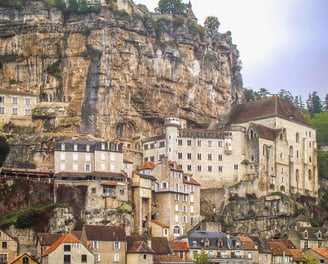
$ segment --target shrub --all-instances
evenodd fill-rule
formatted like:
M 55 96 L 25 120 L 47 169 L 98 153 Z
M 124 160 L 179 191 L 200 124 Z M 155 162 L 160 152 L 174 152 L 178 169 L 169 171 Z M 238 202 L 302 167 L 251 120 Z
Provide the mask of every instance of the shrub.
M 16 228 L 28 228 L 32 226 L 37 223 L 39 215 L 39 212 L 36 210 L 32 208 L 29 208 L 18 213 L 15 225 Z
M 59 61 L 57 61 L 53 63 L 48 65 L 47 68 L 47 73 L 57 78 L 61 77 L 60 76 L 60 74 Z

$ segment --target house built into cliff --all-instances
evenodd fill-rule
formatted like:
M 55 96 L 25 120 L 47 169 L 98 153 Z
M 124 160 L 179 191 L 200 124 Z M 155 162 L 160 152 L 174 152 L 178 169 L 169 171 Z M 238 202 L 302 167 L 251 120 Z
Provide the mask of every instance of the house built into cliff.
M 188 128 L 188 123 L 171 112 L 165 120 L 165 133 L 161 135 L 155 135 L 142 140 L 144 155 L 144 161 L 151 161 L 158 164 L 165 156 L 172 161 L 176 161 L 182 169 L 191 174 L 201 183 L 201 189 L 234 187 L 234 191 L 240 194 L 247 194 L 265 195 L 277 191 L 288 194 L 296 193 L 313 197 L 318 197 L 318 180 L 316 148 L 316 131 L 304 118 L 300 112 L 289 101 L 276 97 L 271 97 L 253 102 L 235 106 L 224 120 L 209 129 L 196 129 Z
M 87 196 L 85 210 L 115 208 L 123 202 L 128 201 L 128 190 L 127 175 L 131 175 L 131 172 L 126 172 L 124 166 L 122 146 L 114 143 L 94 140 L 65 140 L 56 143 L 54 154 L 54 172 L 56 184 L 69 184 L 81 186 L 82 185 L 87 186 Z
M 1 128 L 4 124 L 11 122 L 18 125 L 23 125 L 28 126 L 32 124 L 32 111 L 35 107 L 37 103 L 37 96 L 32 93 L 18 90 L 14 89 L 0 89 L 0 124 Z

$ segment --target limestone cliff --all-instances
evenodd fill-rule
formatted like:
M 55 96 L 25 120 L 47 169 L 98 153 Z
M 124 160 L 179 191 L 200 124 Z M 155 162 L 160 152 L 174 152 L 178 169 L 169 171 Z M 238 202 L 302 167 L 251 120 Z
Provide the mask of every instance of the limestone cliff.
M 219 114 L 226 111 L 241 98 L 242 81 L 238 51 L 232 40 L 230 32 L 208 35 L 205 29 L 190 18 L 150 13 L 144 5 L 137 6 L 127 0 L 120 0 L 117 5 L 103 6 L 98 12 L 83 14 L 64 14 L 55 7 L 47 5 L 40 1 L 27 1 L 21 8 L 8 8 L 0 7 L 0 85 L 2 89 L 20 89 L 37 95 L 39 103 L 33 114 L 33 126 L 39 135 L 50 133 L 54 136 L 84 133 L 108 139 L 119 137 L 130 137 L 136 133 L 151 134 L 162 127 L 163 119 L 168 112 L 171 105 L 176 105 L 179 116 L 185 118 L 191 126 L 202 127 L 217 119 Z

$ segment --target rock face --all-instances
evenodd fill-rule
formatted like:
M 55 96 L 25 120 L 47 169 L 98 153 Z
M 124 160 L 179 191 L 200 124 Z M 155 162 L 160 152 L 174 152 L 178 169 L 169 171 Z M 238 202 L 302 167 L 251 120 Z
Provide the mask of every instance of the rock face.
M 40 1 L 27 1 L 22 8 L 0 8 L 0 84 L 2 88 L 20 89 L 37 95 L 40 103 L 33 115 L 33 125 L 38 133 L 58 133 L 68 135 L 84 133 L 107 139 L 113 139 L 118 136 L 128 138 L 137 133 L 152 134 L 163 124 L 163 119 L 172 105 L 176 105 L 178 114 L 196 127 L 204 127 L 217 118 L 219 114 L 228 110 L 232 104 L 241 98 L 242 82 L 238 50 L 232 43 L 230 32 L 208 35 L 205 29 L 191 19 L 178 16 L 152 14 L 143 6 L 135 6 L 132 2 L 120 0 L 117 5 L 102 6 L 99 12 L 83 14 L 63 14 L 57 7 L 48 6 Z

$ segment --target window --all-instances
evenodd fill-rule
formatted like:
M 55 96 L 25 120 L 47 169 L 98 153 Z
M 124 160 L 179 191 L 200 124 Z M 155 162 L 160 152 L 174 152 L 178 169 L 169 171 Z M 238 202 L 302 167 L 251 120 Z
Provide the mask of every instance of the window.
M 4 114 L 5 112 L 5 107 L 1 106 L 0 109 L 0 114 Z
M 115 253 L 114 256 L 114 262 L 119 262 L 119 253 Z
M 222 161 L 222 154 L 218 154 L 218 160 L 221 161 Z
M 91 164 L 85 164 L 85 171 L 91 171 Z
M 78 145 L 76 144 L 74 144 L 73 149 L 74 151 L 78 151 Z
M 182 217 L 182 222 L 185 223 L 187 223 L 187 217 L 185 216 Z
M 73 161 L 77 161 L 78 159 L 78 153 L 73 153 Z
M 65 252 L 70 251 L 71 251 L 71 245 L 64 245 L 64 251 L 67 251 Z
M 197 146 L 200 147 L 201 147 L 201 140 L 198 140 L 197 142 Z
M 71 256 L 69 255 L 64 255 L 64 264 L 70 264 L 71 262 Z
M 98 249 L 99 246 L 98 241 L 94 241 L 92 242 L 92 246 L 94 249 Z
M 18 109 L 16 108 L 12 108 L 12 113 L 13 115 L 17 115 L 18 113 Z
M 87 261 L 87 255 L 83 255 L 85 254 L 81 255 L 81 261 L 82 263 L 86 263 Z
M 209 140 L 208 143 L 208 147 L 211 147 L 212 145 L 212 141 Z
M 25 105 L 30 105 L 31 103 L 31 98 L 27 97 L 25 99 Z
M 187 208 L 186 205 L 183 205 L 182 208 L 182 212 L 187 212 Z
M 119 241 L 115 241 L 114 244 L 114 249 L 120 249 L 120 242 Z
M 187 170 L 190 171 L 192 170 L 192 166 L 191 165 L 187 165 Z
M 7 254 L 0 254 L 0 264 L 6 264 L 8 261 Z
M 179 139 L 178 141 L 178 145 L 181 146 L 182 146 L 182 139 Z
M 29 258 L 28 257 L 24 257 L 22 260 L 22 264 L 29 264 Z
M 91 188 L 91 193 L 96 193 L 96 188 L 92 187 L 94 188 Z
M 197 159 L 200 160 L 201 160 L 201 153 L 198 153 L 197 155 Z
M 0 103 L 3 103 L 5 100 L 5 98 L 2 94 L 0 97 Z
M 178 226 L 174 226 L 173 230 L 173 234 L 176 235 L 180 235 L 180 227 Z
M 218 171 L 221 172 L 223 171 L 223 167 L 222 166 L 218 166 Z
M 218 141 L 218 147 L 222 147 L 222 141 Z
M 194 191 L 194 185 L 191 185 L 190 188 L 190 192 L 193 193 Z
M 66 170 L 66 164 L 65 163 L 61 163 L 60 166 L 60 170 L 62 171 Z
M 191 140 L 187 140 L 187 145 L 190 146 L 192 145 L 192 141 Z
M 212 154 L 208 154 L 208 160 L 212 160 Z
M 202 170 L 202 166 L 201 165 L 197 165 L 197 170 L 200 171 Z
M 234 164 L 234 170 L 238 170 L 238 164 Z
M 154 149 L 154 143 L 151 143 L 150 145 L 150 149 Z
M 18 97 L 17 96 L 13 96 L 12 99 L 12 103 L 14 104 L 18 104 Z
M 179 194 L 175 193 L 174 198 L 176 201 L 179 200 Z
M 2 242 L 2 247 L 3 249 L 7 249 L 7 242 Z
M 145 144 L 144 146 L 144 150 L 148 150 L 148 144 Z
M 308 241 L 305 241 L 304 244 L 304 249 L 307 249 L 308 247 Z
M 191 160 L 192 155 L 190 154 L 192 153 L 187 153 L 187 159 L 190 160 Z
M 90 150 L 90 145 L 88 143 L 86 146 L 86 151 L 89 152 Z
M 25 109 L 24 110 L 24 115 L 26 116 L 30 116 L 31 114 L 31 110 L 27 108 Z
M 299 143 L 299 133 L 296 133 L 296 143 Z
M 164 141 L 160 141 L 159 144 L 160 149 L 161 148 L 165 146 L 165 142 Z
M 212 172 L 212 166 L 210 164 L 208 167 L 208 172 Z
M 99 262 L 101 258 L 100 259 L 100 254 L 96 253 L 94 254 L 95 262 Z

